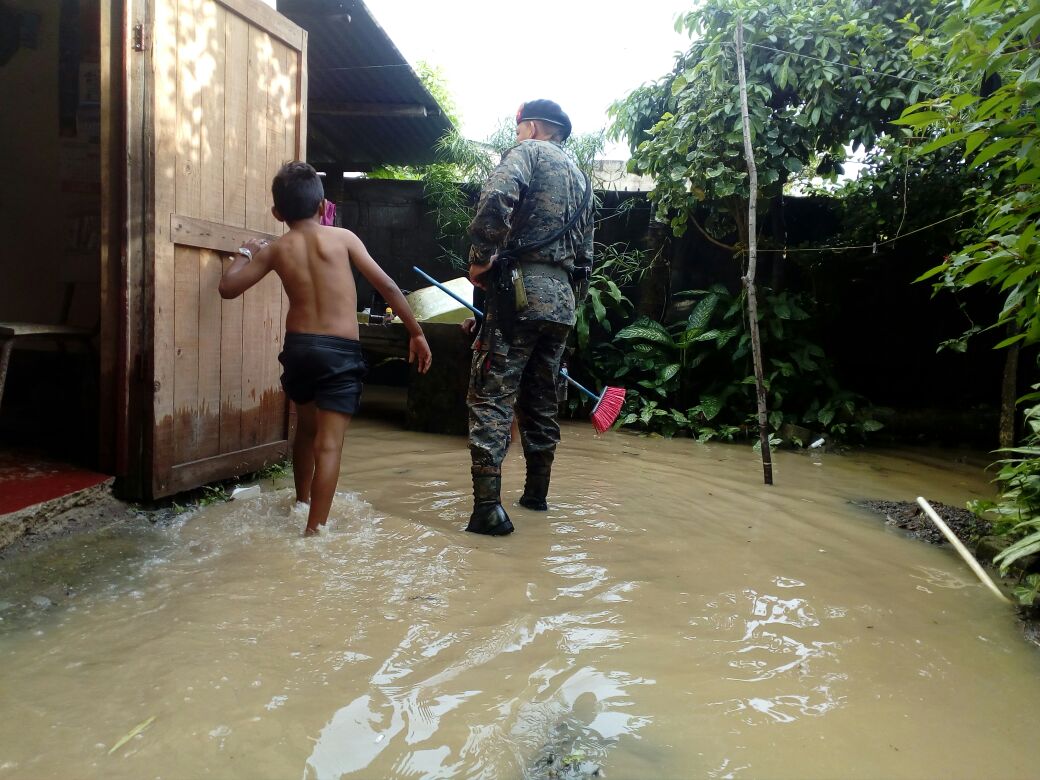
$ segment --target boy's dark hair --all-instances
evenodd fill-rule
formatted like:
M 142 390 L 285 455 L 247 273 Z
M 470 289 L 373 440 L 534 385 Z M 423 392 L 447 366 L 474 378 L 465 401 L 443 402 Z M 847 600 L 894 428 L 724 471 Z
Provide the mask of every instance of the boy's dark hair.
M 284 164 L 273 179 L 271 188 L 274 205 L 283 220 L 287 223 L 314 217 L 324 196 L 322 182 L 315 169 L 304 161 L 292 161 Z

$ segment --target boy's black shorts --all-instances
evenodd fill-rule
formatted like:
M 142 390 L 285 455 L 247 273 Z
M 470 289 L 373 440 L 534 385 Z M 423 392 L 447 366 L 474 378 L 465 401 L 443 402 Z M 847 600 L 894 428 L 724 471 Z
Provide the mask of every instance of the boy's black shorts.
M 363 380 L 367 373 L 367 364 L 363 356 L 360 341 L 335 336 L 300 333 L 286 333 L 283 350 L 278 358 L 284 369 L 281 378 L 282 385 L 291 400 L 299 405 L 314 401 L 319 409 L 354 415 L 359 407 Z

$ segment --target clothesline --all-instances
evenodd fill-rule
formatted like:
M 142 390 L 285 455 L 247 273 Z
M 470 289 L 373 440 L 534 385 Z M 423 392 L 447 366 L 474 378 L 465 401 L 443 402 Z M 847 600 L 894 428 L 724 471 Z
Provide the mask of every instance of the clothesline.
M 937 93 L 942 91 L 933 84 L 917 79 L 874 69 L 867 69 L 837 60 L 829 60 L 802 53 L 755 43 L 749 43 L 748 46 L 773 51 L 816 61 L 821 63 L 834 65 L 858 71 L 865 74 L 876 75 L 914 83 L 928 87 L 929 91 Z
M 826 252 L 830 251 L 837 252 L 862 249 L 868 249 L 876 252 L 878 248 L 890 244 L 914 234 L 924 231 L 977 210 L 984 204 L 979 204 L 951 216 L 939 220 L 903 234 L 886 240 L 869 244 L 804 248 L 770 249 L 758 249 L 756 253 L 779 253 L 783 254 L 794 253 Z M 742 254 L 747 252 L 746 248 L 741 250 Z

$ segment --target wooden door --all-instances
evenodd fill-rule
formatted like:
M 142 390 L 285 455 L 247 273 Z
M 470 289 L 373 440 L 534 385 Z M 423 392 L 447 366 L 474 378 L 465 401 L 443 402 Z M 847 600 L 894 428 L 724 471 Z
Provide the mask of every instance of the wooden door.
M 289 436 L 288 402 L 279 385 L 278 358 L 288 303 L 274 274 L 236 300 L 223 301 L 216 292 L 225 256 L 250 236 L 277 236 L 284 228 L 271 216 L 270 181 L 282 162 L 305 158 L 306 118 L 306 32 L 258 0 L 148 0 L 137 6 L 143 18 L 129 31 L 135 48 L 152 64 L 130 70 L 145 81 L 140 116 L 129 106 L 130 150 L 135 130 L 140 129 L 146 212 L 140 226 L 140 251 L 144 262 L 141 343 L 151 353 L 143 368 L 150 402 L 141 405 L 151 419 L 143 429 L 142 466 L 151 470 L 140 482 L 154 498 L 257 469 L 286 455 Z M 137 94 L 131 83 L 130 104 Z

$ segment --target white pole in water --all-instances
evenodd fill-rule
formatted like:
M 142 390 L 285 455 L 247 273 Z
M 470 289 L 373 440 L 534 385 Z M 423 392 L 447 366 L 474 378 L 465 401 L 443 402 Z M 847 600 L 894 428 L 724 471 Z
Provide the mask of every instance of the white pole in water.
M 1011 602 L 1003 593 L 988 575 L 979 563 L 947 525 L 935 511 L 925 498 L 919 496 L 916 501 L 977 576 L 1003 603 L 1011 604 Z

